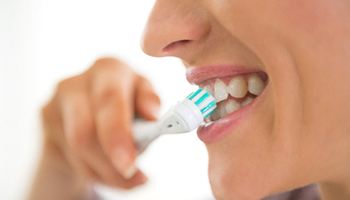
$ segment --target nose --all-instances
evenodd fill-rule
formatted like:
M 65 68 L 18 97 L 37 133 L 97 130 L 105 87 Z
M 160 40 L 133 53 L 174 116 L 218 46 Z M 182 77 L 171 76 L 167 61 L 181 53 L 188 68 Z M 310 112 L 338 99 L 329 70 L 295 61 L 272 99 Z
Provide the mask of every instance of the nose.
M 189 47 L 194 45 L 203 39 L 208 33 L 210 29 L 209 23 L 206 15 L 197 3 L 199 1 L 189 0 L 184 1 L 174 0 L 158 0 L 153 8 L 148 20 L 141 43 L 141 47 L 146 54 L 157 57 L 168 56 L 182 57 L 186 55 L 188 56 L 189 51 L 185 51 L 189 49 Z

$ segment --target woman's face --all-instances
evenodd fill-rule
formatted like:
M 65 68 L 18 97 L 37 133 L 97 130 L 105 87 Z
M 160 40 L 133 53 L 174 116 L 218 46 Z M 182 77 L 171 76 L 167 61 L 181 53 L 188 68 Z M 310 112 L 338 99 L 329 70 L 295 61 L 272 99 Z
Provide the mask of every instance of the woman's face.
M 153 56 L 174 56 L 180 58 L 188 70 L 188 79 L 193 83 L 209 88 L 221 101 L 217 112 L 211 124 L 200 128 L 198 135 L 206 144 L 209 155 L 209 176 L 214 194 L 219 199 L 256 199 L 314 182 L 324 182 L 339 179 L 345 175 L 340 172 L 347 170 L 343 164 L 350 152 L 348 146 L 350 127 L 350 102 L 350 13 L 350 1 L 335 0 L 202 0 L 157 0 L 147 25 L 143 42 L 144 51 Z M 248 104 L 251 98 L 254 102 Z

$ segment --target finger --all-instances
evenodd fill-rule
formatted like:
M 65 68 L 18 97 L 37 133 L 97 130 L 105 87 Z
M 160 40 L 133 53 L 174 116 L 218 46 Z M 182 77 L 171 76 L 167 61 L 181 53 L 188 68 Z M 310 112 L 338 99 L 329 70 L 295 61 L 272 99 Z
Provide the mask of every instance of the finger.
M 59 151 L 59 155 L 63 155 L 61 159 L 66 160 L 70 167 L 76 175 L 79 179 L 83 179 L 88 182 L 93 181 L 98 181 L 98 177 L 94 171 L 80 158 L 72 153 L 70 146 L 68 145 L 66 136 L 65 132 L 65 128 L 63 122 L 64 117 L 62 115 L 63 111 L 59 109 L 63 108 L 63 102 L 59 101 L 66 97 L 65 91 L 70 91 L 66 89 L 72 82 L 77 83 L 76 78 L 71 78 L 65 80 L 60 83 L 58 89 L 57 87 L 57 92 L 53 98 L 48 104 L 43 107 L 41 114 L 42 114 L 43 126 L 45 133 L 49 133 L 51 135 L 46 135 L 45 140 L 52 141 Z
M 93 133 L 95 129 L 94 120 L 91 113 L 91 109 L 87 97 L 86 77 L 82 76 L 77 76 L 69 79 L 60 84 L 60 89 L 58 93 L 59 104 L 61 115 L 64 136 L 66 140 L 68 145 L 74 152 L 79 154 L 90 147 L 90 145 L 94 143 L 96 139 Z
M 83 159 L 75 155 L 71 152 L 69 147 L 67 146 L 64 150 L 65 157 L 67 160 L 73 171 L 74 171 L 78 178 L 79 178 L 84 182 L 101 182 L 101 179 L 99 175 L 97 175 L 95 171 L 91 168 L 89 166 Z
M 94 123 L 94 119 L 92 115 L 90 103 L 85 87 L 83 77 L 78 77 L 65 82 L 70 85 L 69 89 L 65 88 L 65 92 L 61 99 L 61 106 L 64 130 L 67 142 L 69 147 L 62 148 L 66 150 L 71 149 L 66 153 L 72 164 L 76 170 L 78 172 L 104 184 L 121 188 L 129 188 L 144 183 L 146 178 L 141 172 L 137 173 L 140 174 L 128 181 L 123 178 L 107 159 L 107 157 L 102 150 L 98 142 L 96 135 L 96 129 Z
M 135 84 L 136 84 L 135 89 L 135 112 L 141 117 L 147 120 L 154 120 L 157 118 L 160 107 L 160 99 L 158 95 L 155 92 L 150 82 L 141 76 L 138 76 L 138 77 Z
M 95 116 L 95 120 L 97 131 L 97 135 L 103 150 L 111 161 L 120 174 L 126 179 L 133 177 L 138 170 L 135 165 L 136 149 L 131 132 L 131 127 L 133 115 L 133 101 L 134 73 L 125 67 L 121 67 L 112 62 L 104 62 L 103 67 L 95 69 L 95 73 L 91 73 L 92 82 L 94 83 L 91 89 Z
M 131 178 L 127 179 L 123 176 L 116 170 L 111 162 L 101 149 L 100 146 L 96 146 L 93 151 L 91 151 L 87 154 L 85 154 L 85 158 L 87 163 L 88 163 L 99 176 L 101 181 L 100 183 L 102 183 L 109 186 L 128 189 L 135 186 L 142 184 L 146 182 L 147 178 L 140 170 L 137 170 L 133 176 Z
M 59 106 L 62 124 L 62 131 L 66 142 L 62 142 L 61 145 L 65 153 L 67 158 L 77 171 L 78 172 L 83 172 L 83 174 L 92 177 L 94 180 L 98 178 L 98 174 L 92 170 L 84 157 L 84 154 L 89 153 L 90 149 L 93 143 L 96 143 L 96 137 L 94 137 L 94 121 L 91 115 L 91 110 L 86 96 L 87 90 L 85 76 L 77 76 L 65 80 L 60 83 L 57 96 L 57 101 L 59 102 Z

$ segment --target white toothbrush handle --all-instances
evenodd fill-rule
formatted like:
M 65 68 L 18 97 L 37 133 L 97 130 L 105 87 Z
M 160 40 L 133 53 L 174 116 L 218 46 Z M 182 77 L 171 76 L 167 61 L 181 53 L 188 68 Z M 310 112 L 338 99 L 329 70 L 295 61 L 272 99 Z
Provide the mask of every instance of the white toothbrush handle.
M 161 132 L 159 126 L 159 122 L 157 121 L 151 121 L 137 120 L 134 122 L 133 133 L 134 139 L 139 152 L 140 153 L 141 153 L 147 148 L 149 144 L 161 135 Z
M 186 98 L 185 100 L 177 104 L 166 112 L 158 121 L 152 121 L 137 120 L 134 122 L 133 133 L 135 142 L 140 154 L 144 151 L 150 143 L 163 134 L 171 134 L 184 133 L 189 132 L 197 128 L 204 120 L 201 112 L 196 105 Z

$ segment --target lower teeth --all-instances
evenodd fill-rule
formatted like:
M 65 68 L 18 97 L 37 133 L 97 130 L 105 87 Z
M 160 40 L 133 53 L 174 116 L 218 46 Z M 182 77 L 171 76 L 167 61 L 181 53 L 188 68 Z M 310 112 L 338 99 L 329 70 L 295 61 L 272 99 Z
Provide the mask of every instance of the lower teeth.
M 241 99 L 230 99 L 230 98 L 218 103 L 217 107 L 215 111 L 211 116 L 210 118 L 205 121 L 207 122 L 216 121 L 228 115 L 229 114 L 234 112 L 242 108 L 243 107 L 248 105 L 253 102 L 253 100 L 257 97 L 252 95 L 247 95 L 247 96 Z

